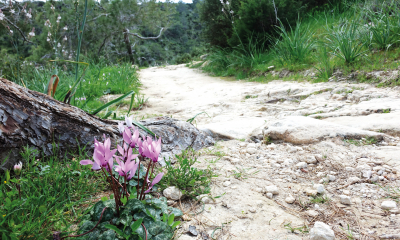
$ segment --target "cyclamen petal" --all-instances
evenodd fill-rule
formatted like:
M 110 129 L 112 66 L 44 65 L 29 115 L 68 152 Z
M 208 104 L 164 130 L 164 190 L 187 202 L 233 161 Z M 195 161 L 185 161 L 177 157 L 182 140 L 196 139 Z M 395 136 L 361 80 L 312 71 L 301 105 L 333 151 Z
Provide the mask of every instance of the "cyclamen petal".
M 94 162 L 90 160 L 81 160 L 80 163 L 82 165 L 93 165 Z
M 130 144 L 132 140 L 130 139 L 132 139 L 132 135 L 130 129 L 127 127 L 125 127 L 125 129 L 123 133 L 123 138 L 125 143 Z
M 118 151 L 121 155 L 124 155 L 124 150 L 119 144 L 117 147 Z
M 133 125 L 132 124 L 133 116 L 130 117 L 126 116 L 125 119 L 126 124 L 128 127 L 132 127 Z
M 145 193 L 149 193 L 154 185 L 158 183 L 162 178 L 164 174 L 165 173 L 159 173 L 153 180 L 150 185 L 148 189 L 148 190 L 145 191 Z M 148 178 L 147 181 L 148 183 Z

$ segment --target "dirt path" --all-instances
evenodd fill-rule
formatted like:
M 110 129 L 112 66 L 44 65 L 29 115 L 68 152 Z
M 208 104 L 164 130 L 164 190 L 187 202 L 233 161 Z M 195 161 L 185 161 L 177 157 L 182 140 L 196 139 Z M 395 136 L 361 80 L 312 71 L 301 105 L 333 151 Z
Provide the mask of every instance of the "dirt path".
M 400 234 L 399 202 L 396 207 L 384 210 L 381 205 L 385 198 L 399 196 L 370 183 L 375 182 L 384 187 L 399 188 L 400 142 L 400 88 L 384 89 L 365 84 L 354 84 L 343 82 L 333 82 L 316 84 L 278 81 L 262 84 L 211 77 L 197 70 L 179 65 L 141 70 L 140 77 L 143 84 L 142 94 L 149 98 L 147 107 L 135 113 L 139 118 L 160 115 L 167 115 L 184 121 L 202 112 L 193 122 L 198 128 L 207 129 L 228 136 L 235 140 L 220 142 L 215 146 L 203 151 L 198 167 L 213 167 L 218 175 L 213 184 L 211 196 L 223 196 L 215 201 L 206 201 L 204 213 L 194 217 L 188 216 L 181 229 L 184 234 L 178 239 L 196 239 L 186 233 L 190 224 L 196 226 L 198 230 L 211 236 L 214 229 L 224 226 L 222 232 L 219 228 L 214 234 L 220 239 L 306 239 L 313 234 L 301 233 L 305 228 L 289 231 L 290 227 L 313 226 L 315 221 L 325 222 L 334 230 L 337 239 L 346 238 L 347 233 L 357 237 L 368 237 L 379 236 L 386 233 Z M 273 144 L 261 144 L 265 139 Z M 197 239 L 210 239 L 199 235 Z M 345 199 L 350 199 L 351 205 L 347 204 Z M 347 225 L 352 231 L 346 233 Z M 331 199 L 327 203 L 324 198 Z

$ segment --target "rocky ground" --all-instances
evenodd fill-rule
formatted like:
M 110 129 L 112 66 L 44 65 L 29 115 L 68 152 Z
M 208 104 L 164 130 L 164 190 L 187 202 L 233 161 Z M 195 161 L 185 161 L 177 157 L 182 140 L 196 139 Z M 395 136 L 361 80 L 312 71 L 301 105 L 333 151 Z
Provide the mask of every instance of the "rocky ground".
M 179 65 L 141 70 L 140 74 L 143 85 L 142 93 L 149 99 L 145 108 L 135 113 L 138 119 L 164 114 L 185 121 L 200 113 L 192 122 L 199 128 L 211 130 L 222 138 L 232 140 L 219 142 L 214 146 L 203 150 L 197 168 L 212 167 L 218 176 L 213 181 L 211 194 L 202 196 L 204 211 L 201 203 L 194 207 L 192 202 L 175 202 L 185 209 L 201 212 L 195 215 L 188 213 L 184 216 L 185 221 L 181 226 L 179 239 L 312 239 L 400 239 L 400 106 L 400 88 L 377 88 L 371 85 L 343 81 L 313 84 L 306 82 L 274 81 L 264 84 L 211 77 L 196 70 Z

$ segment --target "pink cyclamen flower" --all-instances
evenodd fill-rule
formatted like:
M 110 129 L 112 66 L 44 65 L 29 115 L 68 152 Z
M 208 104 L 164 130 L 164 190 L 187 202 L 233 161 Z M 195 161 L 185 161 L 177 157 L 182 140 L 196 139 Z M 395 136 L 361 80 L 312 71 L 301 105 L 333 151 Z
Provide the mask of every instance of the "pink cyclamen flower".
M 142 142 L 141 142 L 139 138 L 138 144 L 139 148 L 139 152 L 141 155 L 151 159 L 153 162 L 157 162 L 158 160 L 159 155 L 161 151 L 161 138 L 158 139 L 158 141 L 152 141 L 151 137 L 148 136 L 147 139 Z
M 139 136 L 139 132 L 137 128 L 134 128 L 133 131 L 133 136 L 130 128 L 126 127 L 123 133 L 123 138 L 125 142 L 125 143 L 129 144 L 131 148 L 133 148 L 138 144 Z
M 134 160 L 138 155 L 132 155 L 133 158 L 127 160 L 126 162 L 122 161 L 119 158 L 121 157 L 116 157 L 116 160 L 118 164 L 115 169 L 115 171 L 119 173 L 120 176 L 126 176 L 129 181 L 135 174 L 137 170 L 139 163 L 138 161 Z
M 85 165 L 92 165 L 92 169 L 95 170 L 99 170 L 102 168 L 107 168 L 108 170 L 108 164 L 112 169 L 113 165 L 113 157 L 117 149 L 111 150 L 110 151 L 111 143 L 110 138 L 107 138 L 104 142 L 104 143 L 99 142 L 95 139 L 95 144 L 94 152 L 93 156 L 94 162 L 90 160 L 84 160 L 80 161 L 80 164 Z
M 22 169 L 22 162 L 17 163 L 19 164 L 14 165 L 14 171 L 16 175 L 19 175 L 21 173 Z
M 145 193 L 149 193 L 154 185 L 158 183 L 162 178 L 164 174 L 165 173 L 159 173 L 153 180 L 150 185 L 148 178 L 147 180 L 146 178 L 147 183 L 149 187 L 148 190 L 145 191 Z
M 124 162 L 128 160 L 131 160 L 137 158 L 138 154 L 132 154 L 132 148 L 129 148 L 129 145 L 125 144 L 124 145 L 124 150 L 119 144 L 117 147 L 118 151 L 122 156 Z

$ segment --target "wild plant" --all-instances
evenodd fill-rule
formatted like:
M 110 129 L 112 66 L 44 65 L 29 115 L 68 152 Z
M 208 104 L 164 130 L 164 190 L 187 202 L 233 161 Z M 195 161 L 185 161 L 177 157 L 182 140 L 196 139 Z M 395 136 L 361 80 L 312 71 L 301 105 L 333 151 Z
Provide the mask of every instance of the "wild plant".
M 334 70 L 334 66 L 332 63 L 332 61 L 330 55 L 326 46 L 322 46 L 318 52 L 317 55 L 317 59 L 315 60 L 319 61 L 319 64 L 316 66 L 315 67 L 319 74 L 318 76 L 322 79 L 326 80 L 329 79 L 332 75 Z
M 30 28 L 30 25 L 32 25 L 32 15 L 33 13 L 31 8 L 28 9 L 28 3 L 26 3 L 21 7 L 18 3 L 14 6 L 11 0 L 10 0 L 8 5 L 3 8 L 8 10 L 7 16 L 0 8 L 0 24 L 8 29 L 9 38 L 12 45 L 17 56 L 15 63 L 10 64 L 10 69 L 17 81 L 21 81 L 21 69 L 27 62 L 21 62 L 23 51 L 28 47 L 24 44 L 27 43 L 32 46 L 33 42 L 31 40 L 36 36 L 34 27 Z M 33 29 L 27 33 L 28 29 Z M 16 75 L 14 72 L 15 69 Z M 20 83 L 24 84 L 23 82 Z
M 90 238 L 94 234 L 100 238 L 106 236 L 115 235 L 114 231 L 118 233 L 122 238 L 129 239 L 134 235 L 143 239 L 170 239 L 173 235 L 173 230 L 180 222 L 173 223 L 174 217 L 182 215 L 182 212 L 167 206 L 165 198 L 152 198 L 149 194 L 153 192 L 155 186 L 162 178 L 165 173 L 154 174 L 155 165 L 157 164 L 161 150 L 161 137 L 153 141 L 151 137 L 141 138 L 138 130 L 132 123 L 132 118 L 125 117 L 125 122 L 120 122 L 118 127 L 123 139 L 122 146 L 118 144 L 116 149 L 111 149 L 111 142 L 110 138 L 105 138 L 104 142 L 94 140 L 94 147 L 93 160 L 82 160 L 79 164 L 86 165 L 91 165 L 93 170 L 102 173 L 105 180 L 112 190 L 113 193 L 109 201 L 107 197 L 96 203 L 88 215 L 88 220 L 93 220 L 84 222 L 79 229 L 80 236 L 88 234 Z M 94 231 L 100 222 L 108 221 L 114 219 L 110 224 L 103 225 L 108 231 Z M 147 160 L 147 169 L 144 175 L 142 169 Z
M 343 60 L 348 64 L 353 62 L 359 57 L 363 55 L 367 50 L 364 51 L 365 43 L 361 41 L 359 33 L 359 24 L 355 21 L 350 21 L 352 22 L 342 23 L 344 24 L 335 28 L 327 28 L 327 36 L 328 46 L 330 46 L 332 50 L 334 55 Z
M 304 62 L 310 55 L 313 49 L 315 44 L 315 40 L 313 38 L 313 33 L 308 26 L 303 27 L 300 21 L 297 21 L 296 26 L 294 29 L 290 26 L 290 30 L 287 30 L 282 23 L 277 28 L 277 32 L 279 35 L 279 39 L 275 42 L 274 49 L 275 54 L 278 59 L 282 62 L 294 63 L 295 62 Z
M 369 14 L 367 15 L 371 21 L 368 24 L 368 28 L 371 33 L 371 41 L 372 45 L 378 48 L 387 50 L 394 45 L 400 41 L 398 39 L 400 35 L 400 11 L 396 8 L 391 7 L 392 13 L 391 13 L 383 8 L 375 12 L 369 10 Z

